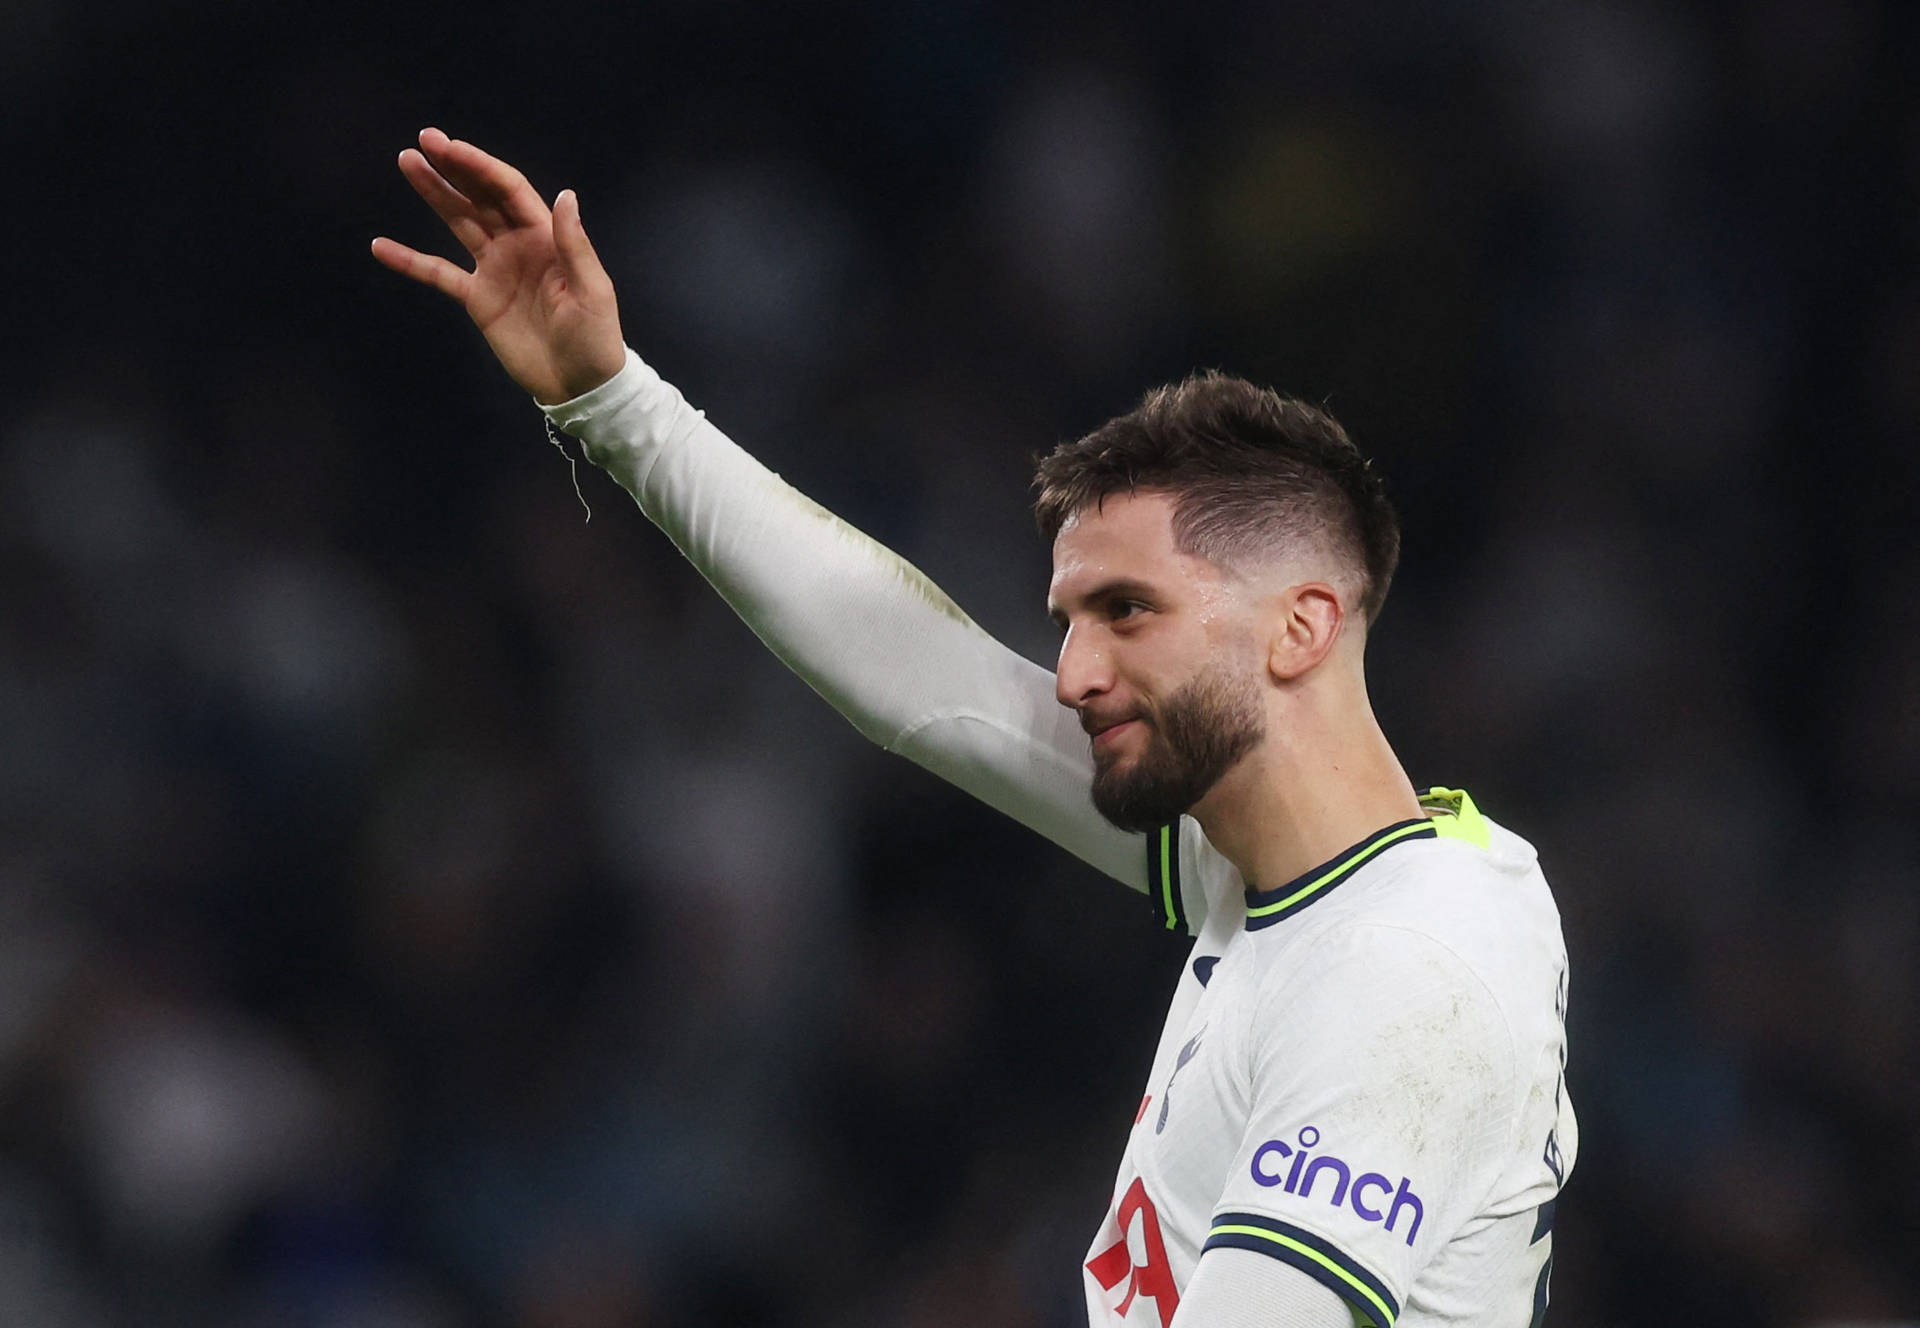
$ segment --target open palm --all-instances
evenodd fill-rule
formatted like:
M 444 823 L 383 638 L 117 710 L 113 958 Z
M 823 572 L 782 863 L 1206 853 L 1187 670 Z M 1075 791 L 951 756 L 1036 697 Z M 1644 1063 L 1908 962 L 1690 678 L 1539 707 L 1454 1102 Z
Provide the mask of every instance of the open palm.
M 613 377 L 626 358 L 613 285 L 581 226 L 577 195 L 564 190 L 551 210 L 521 172 L 468 143 L 450 138 L 435 128 L 421 131 L 418 148 L 401 152 L 398 166 L 418 194 L 435 210 L 473 259 L 473 271 L 384 237 L 373 240 L 372 253 L 384 266 L 443 292 L 463 305 L 509 374 L 538 400 L 551 405 L 578 395 Z

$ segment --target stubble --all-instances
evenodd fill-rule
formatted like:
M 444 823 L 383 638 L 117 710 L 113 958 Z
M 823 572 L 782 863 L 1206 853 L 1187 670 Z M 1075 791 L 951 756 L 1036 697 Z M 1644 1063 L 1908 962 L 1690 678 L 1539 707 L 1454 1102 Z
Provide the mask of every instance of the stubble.
M 1123 831 L 1151 833 L 1191 808 L 1264 737 L 1265 725 L 1256 682 L 1221 665 L 1201 674 L 1171 695 L 1155 712 L 1141 716 L 1147 730 L 1147 746 L 1131 765 L 1121 766 L 1117 760 L 1097 758 L 1091 798 L 1100 814 Z

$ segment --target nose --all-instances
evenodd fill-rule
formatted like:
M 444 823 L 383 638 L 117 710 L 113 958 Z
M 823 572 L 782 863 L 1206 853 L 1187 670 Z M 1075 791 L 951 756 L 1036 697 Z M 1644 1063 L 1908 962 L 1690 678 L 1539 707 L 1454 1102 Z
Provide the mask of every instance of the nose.
M 1056 671 L 1056 698 L 1062 706 L 1077 710 L 1112 688 L 1114 681 L 1110 651 L 1078 626 L 1070 628 L 1062 644 Z

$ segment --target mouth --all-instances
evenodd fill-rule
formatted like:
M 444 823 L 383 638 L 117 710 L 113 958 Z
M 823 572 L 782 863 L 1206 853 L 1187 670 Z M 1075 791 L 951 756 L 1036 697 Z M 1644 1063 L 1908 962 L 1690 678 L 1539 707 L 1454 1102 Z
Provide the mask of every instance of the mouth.
M 1091 732 L 1091 742 L 1094 750 L 1099 751 L 1109 746 L 1118 740 L 1120 736 L 1140 723 L 1139 719 L 1125 719 Z

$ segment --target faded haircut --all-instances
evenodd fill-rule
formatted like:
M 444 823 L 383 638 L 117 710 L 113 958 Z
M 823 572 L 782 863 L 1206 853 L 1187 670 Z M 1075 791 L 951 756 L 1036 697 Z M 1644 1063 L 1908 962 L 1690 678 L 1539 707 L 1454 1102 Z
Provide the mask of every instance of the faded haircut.
M 1398 562 L 1399 522 L 1376 471 L 1329 412 L 1214 370 L 1148 391 L 1138 406 L 1076 441 L 1061 444 L 1037 463 L 1035 511 L 1042 532 L 1050 542 L 1072 516 L 1116 493 L 1146 490 L 1166 492 L 1173 498 L 1172 532 L 1177 549 L 1233 570 L 1286 544 L 1313 541 L 1330 550 L 1357 574 L 1360 613 L 1369 624 L 1378 617 Z

